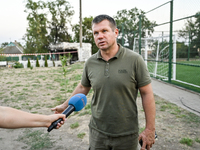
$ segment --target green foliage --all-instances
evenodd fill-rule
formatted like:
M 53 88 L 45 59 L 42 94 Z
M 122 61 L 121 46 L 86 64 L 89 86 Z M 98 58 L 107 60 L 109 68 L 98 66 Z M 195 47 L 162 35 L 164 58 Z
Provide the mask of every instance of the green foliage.
M 97 46 L 96 45 L 94 40 L 93 35 L 91 24 L 91 23 L 93 19 L 93 17 L 85 17 L 84 19 L 83 17 L 82 26 L 82 42 L 89 43 L 92 45 L 92 54 L 96 53 L 98 50 Z M 81 25 L 77 24 L 73 26 L 72 30 L 75 34 L 74 39 L 72 39 L 76 42 L 80 42 L 80 37 L 79 39 L 80 33 L 80 26 Z
M 47 56 L 45 54 L 45 67 L 48 67 Z
M 186 43 L 182 42 L 178 42 L 178 40 L 176 44 L 177 46 L 177 56 L 176 54 L 177 58 L 187 58 L 188 56 L 188 46 L 184 44 Z
M 27 66 L 29 69 L 31 66 L 30 59 L 28 57 L 28 61 Z
M 195 142 L 200 143 L 200 139 L 199 138 L 195 138 Z
M 188 40 L 189 38 L 190 44 L 189 42 L 190 46 L 190 57 L 194 58 L 194 57 L 199 55 L 198 50 L 199 47 L 200 49 L 200 41 L 199 43 L 200 39 L 200 12 L 197 12 L 195 18 L 196 19 L 190 18 L 189 18 L 185 24 L 185 26 L 181 31 L 180 29 L 178 34 L 179 36 L 180 37 Z
M 53 59 L 53 67 L 55 67 L 55 63 Z
M 32 0 L 28 0 L 25 7 L 27 7 L 26 8 L 25 12 L 28 13 L 27 19 L 29 27 L 27 28 L 26 33 L 23 39 L 24 39 L 26 43 L 24 51 L 26 52 L 24 53 L 35 53 L 48 52 L 48 45 L 49 45 L 47 33 L 47 13 L 43 12 L 45 11 L 40 11 L 45 9 L 46 5 L 43 1 L 33 2 Z
M 185 144 L 189 146 L 192 146 L 193 142 L 193 140 L 189 138 L 182 138 L 180 141 L 181 144 Z
M 79 138 L 83 139 L 83 138 L 85 135 L 85 133 L 80 133 L 76 136 Z
M 16 139 L 23 142 L 29 146 L 30 146 L 29 150 L 37 150 L 35 149 L 40 150 L 47 149 L 53 147 L 53 143 L 55 143 L 51 141 L 50 136 L 48 133 L 45 133 L 45 134 L 38 130 L 32 131 L 30 129 L 26 129 L 24 133 L 24 135 L 18 137 L 20 138 Z
M 78 127 L 79 127 L 79 123 L 77 122 L 75 123 L 70 125 L 71 128 L 74 129 Z
M 68 1 L 64 0 L 54 0 L 56 1 L 47 2 L 46 5 L 48 9 L 49 15 L 51 16 L 51 20 L 48 21 L 48 29 L 50 30 L 50 34 L 48 36 L 51 43 L 55 43 L 67 41 L 69 42 L 73 40 L 70 39 L 72 39 L 68 31 L 68 29 L 67 24 L 68 26 L 71 22 L 69 21 L 71 20 L 74 13 L 74 11 Z
M 20 62 L 15 62 L 13 66 L 15 68 L 23 68 L 24 67 L 23 64 L 19 63 Z
M 3 56 L 0 55 L 0 61 L 5 61 L 7 59 L 5 58 L 7 57 Z M 0 48 L 0 54 L 2 54 L 3 52 L 3 46 L 4 48 L 3 44 L 3 42 Z
M 39 61 L 37 57 L 36 63 L 36 67 L 40 67 Z
M 23 38 L 25 40 L 26 44 L 24 49 L 25 53 L 39 53 L 48 52 L 48 46 L 52 43 L 56 43 L 66 41 L 71 41 L 71 37 L 69 33 L 68 34 L 68 29 L 67 25 L 70 25 L 71 18 L 74 13 L 74 11 L 70 9 L 72 8 L 69 3 L 65 0 L 61 0 L 47 1 L 48 2 L 43 1 L 39 1 L 35 2 L 32 0 L 27 0 L 25 12 L 28 14 L 27 17 L 28 25 L 29 25 Z
M 141 24 L 142 24 L 141 28 L 144 29 L 148 29 L 148 35 L 152 35 L 150 34 L 154 31 L 153 27 L 155 24 L 155 22 L 150 22 L 145 15 L 144 11 L 140 10 L 136 8 L 131 8 L 133 9 L 127 10 L 126 9 L 118 11 L 116 16 L 114 16 L 115 21 L 116 19 L 117 26 L 119 30 L 118 42 L 123 45 L 123 41 L 125 46 L 132 49 L 134 40 L 134 38 L 139 36 L 139 32 L 138 34 L 139 28 L 139 17 L 141 14 Z M 141 36 L 144 37 L 145 37 L 145 30 L 142 30 Z M 124 32 L 124 37 L 123 35 Z

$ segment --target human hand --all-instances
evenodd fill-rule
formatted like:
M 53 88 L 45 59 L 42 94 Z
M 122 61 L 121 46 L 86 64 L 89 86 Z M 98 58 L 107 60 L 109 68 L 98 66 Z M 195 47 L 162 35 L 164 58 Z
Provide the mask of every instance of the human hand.
M 61 121 L 61 122 L 57 124 L 56 129 L 58 129 L 64 124 L 65 120 L 65 115 L 63 114 L 52 114 L 54 115 L 49 115 L 49 119 L 50 121 L 47 126 L 47 129 L 51 124 L 51 123 L 61 118 L 63 121 Z
M 62 104 L 60 105 L 59 105 L 53 108 L 50 109 L 53 111 L 55 111 L 55 114 L 59 114 L 63 112 L 63 111 L 68 107 L 63 104 Z
M 142 142 L 143 144 L 140 150 L 146 150 L 144 149 L 150 150 L 150 149 L 155 142 L 155 130 L 150 130 L 146 128 L 139 136 L 138 140 L 140 141 L 140 140 L 144 141 Z

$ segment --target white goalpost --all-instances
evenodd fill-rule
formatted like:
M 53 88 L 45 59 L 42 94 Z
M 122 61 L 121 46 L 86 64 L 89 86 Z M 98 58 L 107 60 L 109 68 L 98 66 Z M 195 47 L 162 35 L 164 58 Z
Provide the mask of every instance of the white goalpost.
M 164 80 L 168 80 L 169 70 L 169 36 L 158 36 L 160 37 L 155 37 L 141 38 L 141 54 L 143 57 L 151 75 L 154 77 L 158 77 L 163 79 Z M 173 61 L 172 70 L 172 80 L 176 80 L 176 37 L 177 36 L 173 35 L 173 50 L 172 63 Z M 133 51 L 139 53 L 139 38 L 135 38 L 134 41 L 133 47 Z

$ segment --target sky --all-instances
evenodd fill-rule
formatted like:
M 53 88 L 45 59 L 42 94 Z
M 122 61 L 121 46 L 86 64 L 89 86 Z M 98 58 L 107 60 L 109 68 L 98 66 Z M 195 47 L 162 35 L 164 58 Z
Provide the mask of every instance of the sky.
M 23 35 L 25 35 L 28 24 L 26 18 L 28 14 L 24 12 L 25 8 L 26 0 L 0 0 L 0 44 L 4 42 L 10 42 L 15 40 L 23 44 L 24 44 L 22 39 Z M 129 10 L 135 7 L 142 10 L 146 12 L 170 1 L 168 0 L 112 0 L 82 0 L 82 18 L 87 17 L 93 16 L 94 17 L 100 14 L 106 14 L 112 16 L 112 17 L 117 14 L 117 11 L 125 9 Z M 174 19 L 182 18 L 193 15 L 198 11 L 200 11 L 200 0 L 174 0 Z M 162 7 L 158 9 L 147 14 L 147 18 L 156 22 L 161 23 L 169 21 L 169 11 L 171 5 L 167 4 Z M 79 21 L 79 11 L 80 7 L 79 2 L 81 0 L 67 0 L 72 6 L 75 13 L 72 19 L 72 24 L 77 24 Z M 180 25 L 176 25 L 177 27 Z

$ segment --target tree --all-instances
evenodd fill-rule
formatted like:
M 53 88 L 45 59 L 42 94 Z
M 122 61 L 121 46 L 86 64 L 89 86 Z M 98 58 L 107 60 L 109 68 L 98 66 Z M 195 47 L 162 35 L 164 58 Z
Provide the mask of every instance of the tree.
M 28 58 L 27 68 L 30 68 L 31 66 L 30 59 Z
M 85 17 L 84 19 L 83 17 L 82 26 L 82 41 L 86 43 L 91 43 L 92 47 L 92 54 L 96 53 L 98 50 L 97 46 L 96 45 L 94 40 L 93 35 L 91 24 L 91 23 L 93 19 L 93 17 Z M 80 34 L 79 35 L 80 31 L 80 24 L 77 24 L 73 26 L 72 30 L 75 34 L 74 39 L 72 39 L 76 42 L 80 42 L 79 36 Z
M 200 12 L 197 12 L 194 19 L 191 18 L 186 21 L 185 26 L 181 31 L 180 29 L 178 34 L 180 38 L 181 37 L 185 39 L 188 39 L 188 41 L 191 41 L 187 44 L 190 45 L 190 57 L 193 57 L 198 56 L 198 49 L 200 49 Z
M 124 42 L 124 46 L 125 46 L 131 49 L 133 48 L 133 44 L 135 36 L 136 37 L 138 37 L 139 33 L 139 20 L 140 22 L 139 16 L 141 16 L 141 27 L 142 29 L 141 36 L 144 37 L 146 33 L 145 34 L 145 30 L 148 30 L 148 35 L 152 35 L 150 34 L 154 32 L 153 26 L 155 26 L 155 22 L 152 22 L 148 20 L 144 14 L 145 14 L 144 11 L 143 11 L 136 8 L 132 8 L 134 9 L 126 10 L 126 9 L 118 11 L 116 16 L 114 16 L 115 21 L 116 19 L 117 26 L 119 30 L 118 43 L 122 44 L 123 46 L 123 40 Z
M 48 67 L 47 56 L 45 54 L 45 67 Z
M 71 23 L 71 18 L 74 14 L 74 10 L 70 9 L 72 8 L 70 4 L 65 0 L 55 0 L 57 1 L 48 2 L 47 5 L 48 9 L 50 13 L 51 19 L 52 20 L 48 21 L 48 28 L 50 31 L 49 38 L 51 43 L 57 43 L 66 41 L 70 41 L 72 40 L 71 36 L 68 32 L 68 29 L 67 24 L 70 25 Z
M 39 61 L 37 56 L 36 65 L 36 67 L 40 67 Z
M 25 53 L 39 53 L 48 52 L 48 48 L 51 43 L 56 43 L 66 41 L 71 41 L 71 37 L 69 33 L 68 34 L 68 29 L 67 25 L 70 25 L 71 18 L 74 13 L 74 11 L 70 9 L 72 8 L 69 3 L 65 0 L 57 0 L 46 2 L 41 1 L 35 2 L 32 1 L 34 0 L 27 0 L 26 8 L 25 12 L 29 14 L 28 15 L 27 18 L 29 27 L 27 28 L 27 32 L 23 38 L 25 40 L 26 44 L 25 49 Z M 50 20 L 47 19 L 50 18 Z
M 23 39 L 24 39 L 26 43 L 25 48 L 25 53 L 37 53 L 48 52 L 48 48 L 47 50 L 49 44 L 47 36 L 47 32 L 48 33 L 46 28 L 47 26 L 47 14 L 45 13 L 38 13 L 42 11 L 41 10 L 45 9 L 46 5 L 43 1 L 33 2 L 32 0 L 28 0 L 26 6 L 26 10 L 24 11 L 28 13 L 28 14 L 27 18 L 29 27 L 27 28 L 27 32 L 24 37 Z

